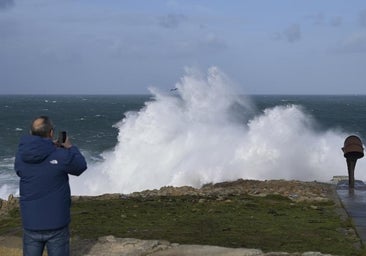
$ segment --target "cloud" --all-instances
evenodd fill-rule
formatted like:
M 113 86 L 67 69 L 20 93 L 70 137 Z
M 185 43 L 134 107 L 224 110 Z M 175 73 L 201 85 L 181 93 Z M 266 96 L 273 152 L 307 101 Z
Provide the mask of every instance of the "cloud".
M 299 24 L 293 24 L 288 27 L 282 32 L 276 32 L 272 34 L 271 38 L 274 40 L 285 40 L 291 43 L 298 41 L 301 39 L 301 29 Z
M 284 30 L 283 34 L 287 40 L 288 42 L 292 43 L 300 40 L 301 38 L 301 32 L 300 25 L 298 24 L 293 24 L 288 27 L 288 28 Z
M 336 17 L 332 17 L 330 21 L 330 25 L 334 27 L 338 27 L 342 25 L 343 20 L 341 16 L 334 16 Z
M 359 15 L 359 20 L 360 24 L 362 27 L 366 27 L 366 9 L 365 9 L 361 11 Z
M 271 37 L 273 40 L 282 40 L 283 38 L 283 34 L 279 32 L 276 32 L 272 34 Z
M 319 12 L 313 15 L 309 15 L 305 17 L 308 20 L 314 25 L 319 26 L 326 25 L 330 25 L 334 27 L 338 27 L 338 26 L 342 25 L 343 20 L 341 16 L 327 17 L 326 16 L 323 12 Z
M 209 52 L 216 52 L 224 50 L 227 48 L 227 44 L 223 39 L 212 33 L 211 33 L 207 35 L 199 42 L 199 47 L 208 51 Z
M 366 53 L 366 33 L 356 33 L 342 41 L 340 45 L 336 50 L 337 52 L 344 53 Z
M 169 29 L 174 29 L 178 27 L 181 23 L 187 19 L 185 15 L 179 14 L 169 14 L 164 16 L 158 17 L 158 22 L 160 26 Z
M 2 10 L 10 8 L 14 6 L 14 0 L 0 0 L 0 10 Z
M 325 20 L 325 15 L 321 12 L 317 13 L 318 14 L 308 16 L 308 17 L 314 24 L 315 25 L 323 25 Z

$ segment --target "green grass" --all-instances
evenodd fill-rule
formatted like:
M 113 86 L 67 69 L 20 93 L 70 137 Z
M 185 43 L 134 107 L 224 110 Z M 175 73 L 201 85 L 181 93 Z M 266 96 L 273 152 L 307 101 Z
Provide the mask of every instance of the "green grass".
M 354 247 L 354 243 L 358 242 L 358 238 L 354 236 L 348 236 L 340 231 L 350 227 L 350 221 L 342 221 L 335 211 L 336 207 L 333 202 L 323 203 L 295 203 L 286 198 L 280 196 L 254 197 L 241 195 L 228 197 L 223 200 L 218 200 L 214 198 L 207 198 L 187 196 L 175 197 L 117 199 L 106 201 L 80 201 L 73 204 L 72 234 L 87 238 L 95 238 L 100 236 L 112 234 L 118 237 L 130 237 L 144 239 L 161 239 L 184 244 L 203 244 L 233 247 L 260 248 L 264 251 L 282 251 L 291 252 L 320 251 L 324 253 L 347 255 L 361 255 L 362 252 Z
M 357 236 L 346 234 L 345 229 L 352 227 L 350 220 L 343 220 L 336 213 L 337 206 L 332 202 L 320 203 L 296 203 L 286 198 L 279 196 L 256 197 L 243 195 L 229 196 L 224 199 L 219 200 L 215 197 L 196 197 L 192 196 L 137 198 L 98 200 L 83 199 L 73 202 L 71 230 L 72 236 L 90 239 L 94 239 L 101 236 L 110 235 L 143 239 L 161 239 L 183 244 L 200 244 L 233 247 L 258 248 L 266 252 L 273 251 L 294 252 L 317 251 L 324 253 L 343 255 L 365 255 L 365 250 L 353 246 L 360 241 Z M 9 232 L 20 225 L 19 211 L 15 210 L 11 214 L 11 218 L 0 220 L 0 235 Z
M 22 232 L 20 214 L 19 207 L 15 209 L 11 210 L 7 215 L 0 217 L 0 236 L 3 235 L 10 235 L 21 236 Z

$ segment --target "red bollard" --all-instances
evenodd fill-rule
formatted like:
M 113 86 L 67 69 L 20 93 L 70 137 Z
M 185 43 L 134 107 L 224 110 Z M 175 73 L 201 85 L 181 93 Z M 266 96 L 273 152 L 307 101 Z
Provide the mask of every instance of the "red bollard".
M 354 189 L 354 180 L 355 182 L 354 175 L 354 170 L 358 159 L 363 157 L 364 155 L 362 142 L 359 137 L 355 136 L 356 135 L 352 135 L 348 137 L 347 137 L 344 143 L 344 147 L 342 149 L 343 152 L 347 162 L 348 175 L 349 179 L 349 187 L 350 189 Z

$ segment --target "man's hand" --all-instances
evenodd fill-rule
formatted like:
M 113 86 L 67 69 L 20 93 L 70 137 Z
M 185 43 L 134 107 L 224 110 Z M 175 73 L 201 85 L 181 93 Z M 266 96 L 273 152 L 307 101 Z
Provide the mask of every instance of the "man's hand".
M 72 145 L 71 141 L 70 141 L 68 136 L 67 135 L 65 142 L 60 145 L 63 146 L 65 148 L 71 148 L 72 146 Z
M 59 141 L 58 140 L 54 140 L 53 142 L 57 147 L 70 148 L 72 147 L 72 145 L 71 141 L 70 141 L 68 136 L 67 135 L 65 142 L 63 143 L 59 143 Z

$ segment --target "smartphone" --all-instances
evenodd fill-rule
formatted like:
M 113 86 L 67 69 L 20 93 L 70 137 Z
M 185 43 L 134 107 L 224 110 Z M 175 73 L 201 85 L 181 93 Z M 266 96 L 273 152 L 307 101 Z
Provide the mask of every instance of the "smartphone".
M 58 141 L 57 139 L 58 144 L 63 144 L 66 140 L 67 135 L 66 131 L 61 131 L 60 133 L 59 131 Z

